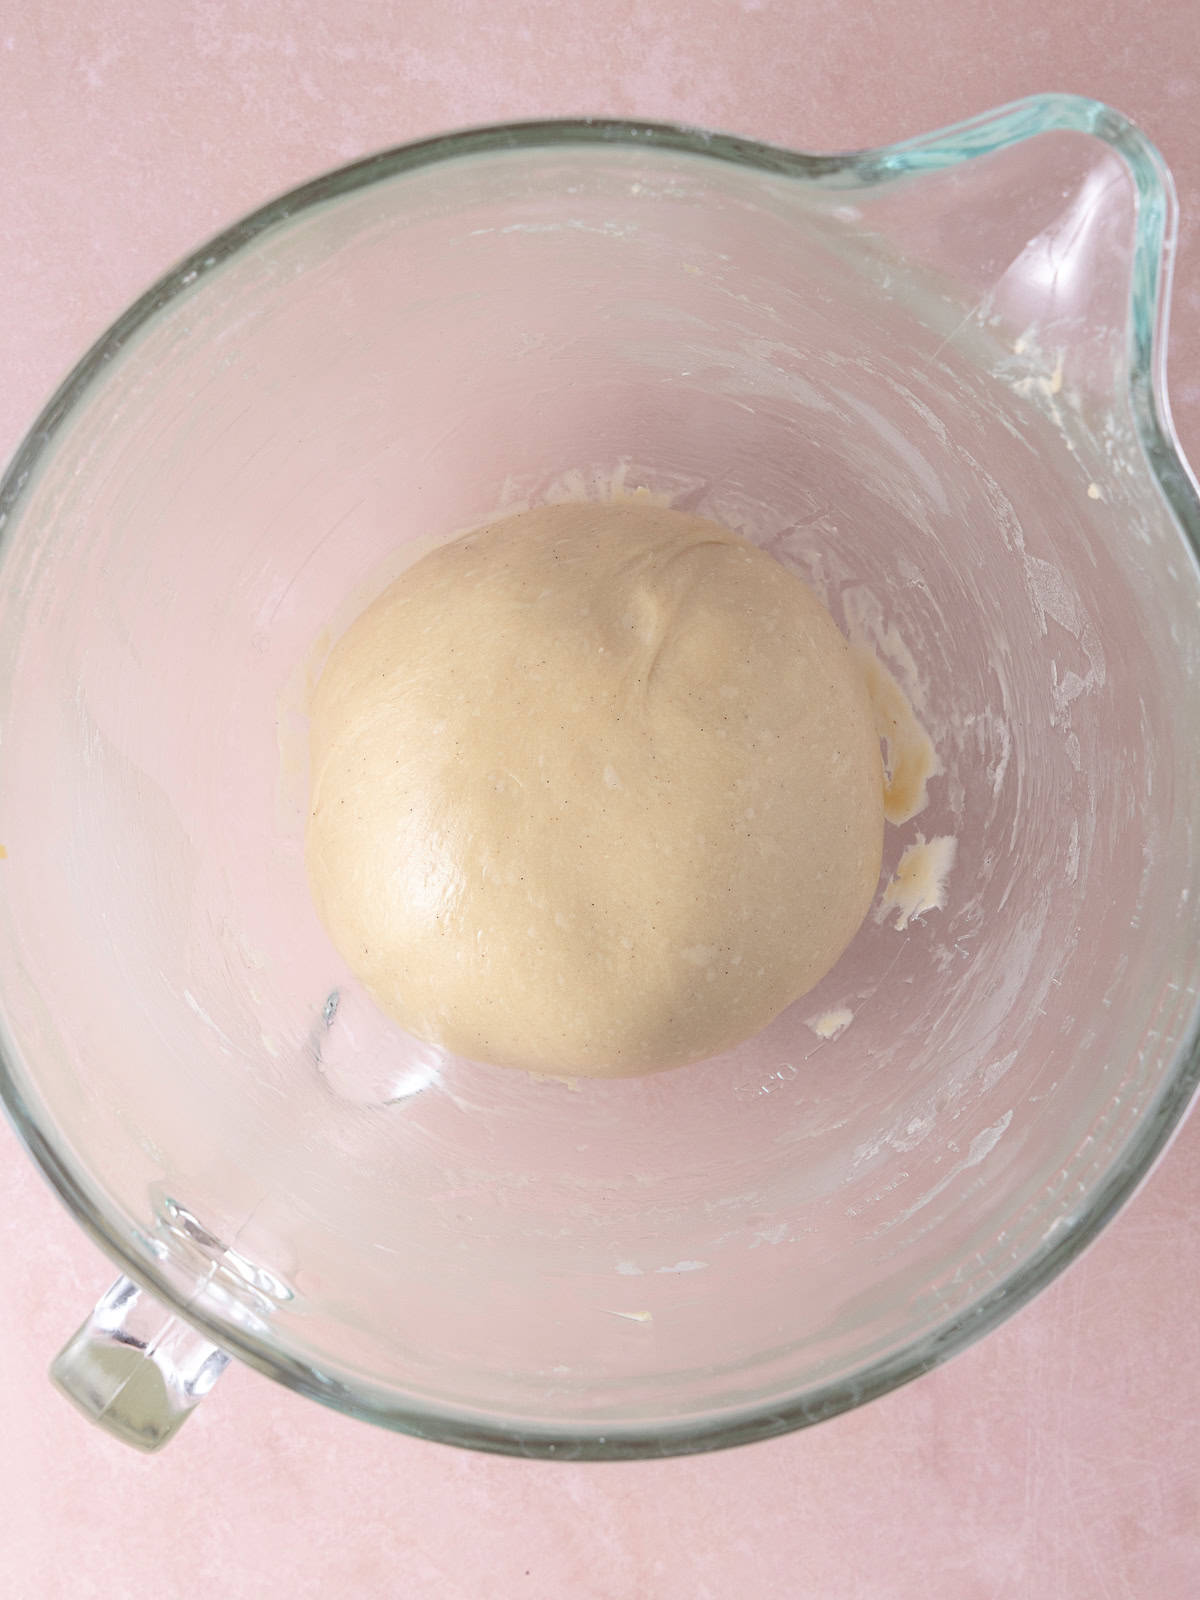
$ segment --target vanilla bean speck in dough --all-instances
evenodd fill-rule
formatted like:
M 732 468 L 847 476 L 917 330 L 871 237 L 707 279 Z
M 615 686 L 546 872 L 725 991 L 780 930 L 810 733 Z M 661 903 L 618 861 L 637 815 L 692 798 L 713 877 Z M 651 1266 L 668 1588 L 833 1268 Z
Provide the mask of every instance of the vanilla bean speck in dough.
M 753 545 L 709 520 L 636 501 L 537 507 L 463 536 L 423 557 L 367 608 L 334 648 L 315 692 L 311 724 L 312 791 L 306 855 L 316 905 L 338 950 L 380 1005 L 412 1032 L 469 1058 L 563 1076 L 634 1074 L 692 1062 L 750 1036 L 818 982 L 863 921 L 877 884 L 882 852 L 883 785 L 879 742 L 862 673 L 834 621 L 805 584 Z

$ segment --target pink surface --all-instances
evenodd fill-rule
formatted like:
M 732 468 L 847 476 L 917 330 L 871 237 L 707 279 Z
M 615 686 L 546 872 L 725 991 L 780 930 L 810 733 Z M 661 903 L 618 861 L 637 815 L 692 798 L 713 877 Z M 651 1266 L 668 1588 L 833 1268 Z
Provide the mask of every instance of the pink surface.
M 141 1459 L 85 1426 L 45 1382 L 45 1364 L 113 1273 L 53 1197 L 6 1128 L 0 1129 L 0 1406 L 0 1595 L 9 1600 L 97 1596 L 403 1596 L 408 1600 L 820 1597 L 824 1600 L 1086 1600 L 1200 1594 L 1200 1275 L 1193 1233 L 1200 1210 L 1200 1120 L 1192 1119 L 1144 1191 L 1078 1266 L 995 1335 L 908 1389 L 805 1434 L 715 1457 L 622 1467 L 537 1465 L 473 1456 L 386 1435 L 326 1412 L 236 1367 L 162 1458 Z M 0 207 L 6 242 L 0 453 L 9 454 L 49 389 L 84 346 L 166 264 L 237 214 L 323 168 L 416 135 L 483 120 L 585 112 L 682 118 L 817 150 L 894 139 L 1040 89 L 1074 90 L 1109 100 L 1145 126 L 1174 167 L 1185 217 L 1200 218 L 1200 13 L 1186 0 L 1145 9 L 1069 0 L 1058 6 L 832 4 L 832 0 L 596 1 L 586 9 L 499 0 L 399 9 L 374 0 L 298 5 L 272 0 L 168 6 L 153 0 L 46 0 L 0 15 Z M 1194 226 L 1185 223 L 1177 280 L 1172 390 L 1184 443 L 1200 459 L 1200 258 Z

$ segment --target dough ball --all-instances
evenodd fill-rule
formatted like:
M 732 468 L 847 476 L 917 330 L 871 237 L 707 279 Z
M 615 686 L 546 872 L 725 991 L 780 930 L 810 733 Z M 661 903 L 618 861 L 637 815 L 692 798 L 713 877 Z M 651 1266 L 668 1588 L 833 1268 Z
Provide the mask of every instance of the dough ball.
M 866 689 L 839 628 L 806 585 L 747 541 L 705 519 L 636 502 L 542 506 L 458 538 L 418 561 L 364 612 L 334 648 L 315 693 L 311 729 L 313 787 L 306 856 L 317 907 L 338 950 L 380 1005 L 411 1032 L 466 1057 L 562 1076 L 635 1074 L 698 1060 L 752 1035 L 827 973 L 860 925 L 878 884 L 883 831 L 881 755 Z

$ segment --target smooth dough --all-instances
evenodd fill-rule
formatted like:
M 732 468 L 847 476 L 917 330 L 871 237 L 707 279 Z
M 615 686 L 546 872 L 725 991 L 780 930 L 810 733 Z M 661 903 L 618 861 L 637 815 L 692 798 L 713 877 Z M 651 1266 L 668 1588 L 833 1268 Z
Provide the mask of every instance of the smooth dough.
M 361 615 L 332 651 L 313 700 L 311 731 L 313 782 L 306 855 L 316 904 L 337 948 L 380 1005 L 412 1032 L 467 1057 L 562 1076 L 636 1074 L 711 1055 L 753 1034 L 825 975 L 864 919 L 880 875 L 883 823 L 881 754 L 866 686 L 844 638 L 810 588 L 763 552 L 710 520 L 631 501 L 538 507 L 458 538 L 415 563 Z

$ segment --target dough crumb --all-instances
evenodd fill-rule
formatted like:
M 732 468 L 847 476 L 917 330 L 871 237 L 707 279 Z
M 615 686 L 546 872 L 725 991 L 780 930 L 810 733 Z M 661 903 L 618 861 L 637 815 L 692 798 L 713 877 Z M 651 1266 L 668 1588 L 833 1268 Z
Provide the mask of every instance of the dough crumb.
M 928 781 L 942 772 L 943 768 L 930 736 L 919 720 L 909 699 L 893 675 L 869 646 L 860 644 L 853 648 L 869 693 L 877 732 L 884 746 L 884 814 L 887 821 L 897 826 L 909 821 L 928 804 Z
M 807 1026 L 820 1038 L 824 1040 L 833 1039 L 845 1030 L 853 1020 L 854 1012 L 848 1008 L 839 1008 L 827 1011 L 813 1018 L 807 1019 Z
M 916 841 L 905 850 L 889 883 L 885 889 L 876 920 L 880 922 L 893 910 L 897 913 L 894 928 L 902 932 L 913 918 L 945 907 L 947 881 L 955 860 L 957 841 L 954 836 L 937 836 L 927 841 L 918 833 Z

